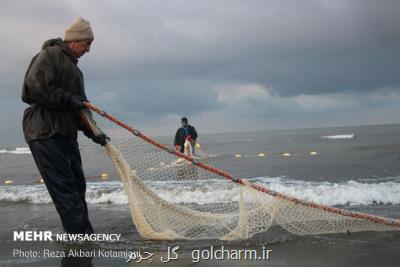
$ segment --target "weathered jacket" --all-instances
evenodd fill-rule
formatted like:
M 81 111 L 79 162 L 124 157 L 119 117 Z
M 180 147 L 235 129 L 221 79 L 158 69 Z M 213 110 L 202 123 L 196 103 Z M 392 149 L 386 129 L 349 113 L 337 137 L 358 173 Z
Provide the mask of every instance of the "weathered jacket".
M 194 127 L 190 125 L 187 125 L 187 135 L 185 129 L 182 127 L 180 127 L 177 131 L 175 136 L 174 143 L 175 147 L 177 145 L 181 146 L 181 148 L 183 147 L 187 136 L 191 136 L 193 140 L 196 140 L 198 136 L 196 131 Z
M 22 100 L 26 103 L 30 105 L 25 111 L 23 117 L 23 129 L 26 142 L 38 139 L 44 139 L 52 136 L 57 133 L 72 138 L 77 138 L 77 129 L 81 127 L 80 124 L 79 114 L 71 109 L 68 104 L 72 95 L 77 95 L 86 99 L 83 76 L 77 65 L 77 60 L 68 46 L 60 39 L 51 39 L 44 43 L 40 52 L 32 59 L 25 76 L 22 93 Z

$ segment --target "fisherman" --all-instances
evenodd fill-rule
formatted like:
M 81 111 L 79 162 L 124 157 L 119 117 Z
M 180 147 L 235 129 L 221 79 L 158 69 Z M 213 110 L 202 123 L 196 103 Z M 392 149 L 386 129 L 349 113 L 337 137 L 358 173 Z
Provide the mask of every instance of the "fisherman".
M 196 140 L 198 136 L 196 131 L 194 127 L 188 124 L 188 120 L 186 117 L 182 117 L 181 120 L 182 127 L 179 128 L 176 133 L 174 141 L 174 145 L 176 149 L 182 153 L 184 153 L 185 149 L 185 142 L 188 141 L 188 142 L 191 146 L 193 153 L 191 154 L 195 155 L 194 150 L 195 152 L 195 146 Z
M 25 111 L 23 117 L 23 128 L 25 139 L 29 146 L 38 169 L 43 179 L 57 211 L 61 219 L 64 230 L 68 233 L 94 233 L 93 229 L 89 219 L 87 204 L 85 200 L 86 185 L 77 138 L 77 130 L 81 130 L 87 136 L 100 145 L 104 146 L 109 138 L 103 133 L 96 135 L 84 124 L 80 117 L 80 113 L 85 107 L 84 103 L 88 101 L 86 97 L 82 72 L 77 66 L 79 58 L 89 51 L 94 38 L 90 23 L 79 16 L 65 32 L 64 38 L 50 39 L 44 43 L 40 52 L 34 56 L 27 70 L 23 85 L 22 100 L 30 105 Z

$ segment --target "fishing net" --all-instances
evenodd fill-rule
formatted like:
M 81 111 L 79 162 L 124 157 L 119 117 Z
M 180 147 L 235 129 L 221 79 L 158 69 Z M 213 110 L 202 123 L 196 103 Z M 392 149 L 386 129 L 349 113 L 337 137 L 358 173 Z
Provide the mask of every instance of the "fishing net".
M 270 190 L 259 183 L 251 183 L 244 179 L 240 179 L 204 163 L 200 160 L 191 157 L 191 151 L 186 150 L 187 155 L 179 153 L 165 145 L 159 143 L 104 112 L 89 103 L 89 108 L 128 130 L 129 135 L 122 138 L 114 137 L 105 147 L 107 153 L 113 162 L 123 183 L 128 199 L 133 221 L 140 235 L 145 238 L 170 240 L 175 239 L 216 239 L 227 240 L 246 239 L 269 230 L 271 226 L 279 226 L 294 234 L 303 235 L 356 232 L 361 231 L 387 231 L 400 229 L 400 221 L 371 215 L 353 212 L 305 201 Z M 178 202 L 169 196 L 179 191 L 181 196 L 188 192 L 186 201 Z M 218 192 L 211 190 L 217 186 L 225 194 L 218 202 Z M 201 197 L 206 200 L 208 196 L 214 201 L 197 202 L 195 197 Z M 96 118 L 97 122 L 102 119 Z

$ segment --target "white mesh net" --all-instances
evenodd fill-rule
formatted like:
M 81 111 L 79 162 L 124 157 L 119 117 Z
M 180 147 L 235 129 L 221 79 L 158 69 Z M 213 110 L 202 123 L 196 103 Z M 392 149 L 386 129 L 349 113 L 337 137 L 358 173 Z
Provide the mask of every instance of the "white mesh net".
M 133 135 L 121 140 L 116 138 L 111 139 L 115 146 L 110 141 L 106 146 L 106 152 L 112 160 L 123 182 L 128 199 L 133 221 L 138 231 L 144 238 L 155 239 L 213 239 L 230 240 L 250 238 L 256 234 L 266 232 L 273 225 L 278 225 L 292 233 L 300 235 L 354 232 L 361 231 L 377 231 L 400 230 L 400 222 L 396 220 L 342 210 L 323 206 L 299 200 L 266 189 L 264 193 L 261 185 L 244 182 L 244 184 L 233 182 L 218 174 L 200 167 L 191 162 Z M 187 191 L 188 200 L 181 204 L 168 197 L 179 189 L 181 195 Z M 210 202 L 204 201 L 199 203 L 195 198 L 201 196 L 203 200 L 212 195 L 214 201 Z M 224 195 L 219 202 L 217 194 L 229 194 L 229 196 Z

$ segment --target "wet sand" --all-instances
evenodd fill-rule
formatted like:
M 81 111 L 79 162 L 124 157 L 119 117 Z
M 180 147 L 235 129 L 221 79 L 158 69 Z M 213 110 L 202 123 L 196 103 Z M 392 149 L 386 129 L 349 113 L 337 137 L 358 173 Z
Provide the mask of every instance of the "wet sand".
M 70 249 L 84 249 L 89 250 L 96 249 L 96 246 L 87 245 L 83 246 L 71 245 L 40 243 L 31 244 L 24 242 L 2 242 L 1 251 L 1 261 L 0 266 L 104 266 L 131 266 L 135 265 L 148 266 L 214 266 L 218 265 L 225 266 L 337 266 L 398 266 L 400 258 L 400 236 L 397 234 L 392 236 L 392 240 L 388 241 L 388 236 L 385 234 L 380 237 L 371 238 L 363 236 L 351 237 L 345 238 L 338 242 L 337 237 L 311 238 L 298 238 L 287 242 L 268 245 L 268 249 L 272 250 L 269 260 L 201 260 L 197 263 L 193 262 L 192 254 L 192 250 L 187 250 L 183 247 L 179 251 L 179 258 L 168 263 L 162 263 L 160 257 L 167 257 L 166 251 L 148 251 L 156 254 L 152 257 L 153 261 L 145 260 L 139 263 L 132 260 L 128 262 L 123 258 L 111 258 L 96 256 L 92 259 L 88 258 L 46 258 L 42 257 L 38 258 L 11 258 L 12 250 L 16 248 L 21 249 L 30 249 L 39 250 L 48 249 L 56 251 L 67 251 Z M 243 246 L 237 247 L 225 246 L 225 249 L 255 249 L 260 251 L 260 246 Z
M 30 242 L 12 241 L 13 231 L 32 230 L 48 230 L 56 232 L 60 232 L 61 225 L 52 205 L 34 205 L 22 203 L 11 207 L 2 204 L 1 228 L 0 235 L 0 266 L 131 266 L 135 265 L 148 266 L 250 266 L 370 266 L 399 266 L 400 258 L 400 232 L 371 232 L 300 237 L 292 235 L 277 229 L 272 229 L 263 235 L 257 236 L 250 240 L 230 242 L 208 240 L 194 241 L 167 241 L 145 240 L 140 237 L 133 226 L 129 212 L 126 207 L 106 206 L 89 206 L 91 217 L 95 228 L 98 233 L 122 233 L 122 240 L 115 243 L 99 243 L 69 244 L 58 242 Z M 216 250 L 222 246 L 230 250 L 256 249 L 259 254 L 264 247 L 271 250 L 269 260 L 244 259 L 240 260 L 209 260 L 201 259 L 197 264 L 192 256 L 193 250 L 209 250 L 212 244 Z M 45 249 L 56 253 L 67 252 L 72 249 L 86 251 L 98 250 L 134 252 L 140 250 L 144 252 L 155 253 L 151 258 L 138 263 L 133 260 L 126 262 L 127 258 L 115 257 L 105 257 L 97 253 L 94 258 L 67 258 L 49 257 L 42 254 Z M 161 262 L 160 256 L 166 257 L 168 247 L 180 246 L 178 252 L 179 258 L 168 263 Z M 38 251 L 42 257 L 13 257 L 14 250 L 33 251 Z

